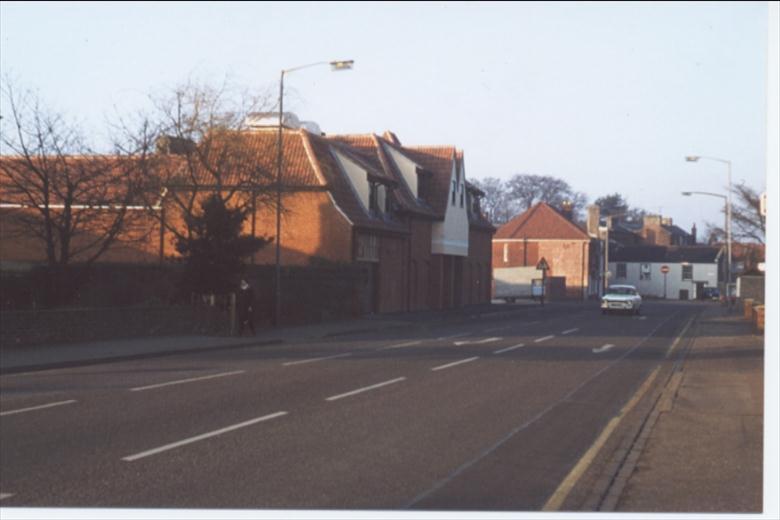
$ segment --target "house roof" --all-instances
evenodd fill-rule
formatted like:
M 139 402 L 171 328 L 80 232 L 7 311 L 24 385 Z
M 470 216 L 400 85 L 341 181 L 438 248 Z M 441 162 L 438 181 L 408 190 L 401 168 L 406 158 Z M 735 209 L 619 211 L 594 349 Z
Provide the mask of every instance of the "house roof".
M 427 184 L 423 183 L 424 197 L 434 211 L 440 218 L 444 218 L 447 210 L 450 185 L 454 163 L 457 159 L 456 154 L 456 148 L 452 146 L 417 146 L 413 147 L 395 147 L 401 152 L 420 165 L 428 175 Z
M 495 235 L 494 239 L 557 239 L 590 240 L 589 236 L 578 226 L 548 204 L 541 202 L 499 227 Z
M 646 262 L 657 263 L 661 262 L 676 263 L 688 262 L 691 263 L 715 263 L 721 250 L 719 247 L 699 246 L 673 246 L 641 245 L 639 246 L 629 246 L 616 248 L 614 252 L 610 252 L 610 261 L 619 262 Z
M 383 143 L 392 146 L 394 145 L 384 138 L 371 134 L 349 134 L 343 135 L 328 136 L 329 140 L 348 145 L 367 161 L 383 171 L 387 177 L 393 180 L 396 186 L 393 191 L 393 195 L 401 210 L 425 217 L 432 218 L 442 218 L 425 201 L 421 200 L 413 195 L 393 161 L 389 160 L 383 148 Z M 394 146 L 399 152 L 404 153 L 402 148 Z M 396 141 L 397 137 L 390 133 Z

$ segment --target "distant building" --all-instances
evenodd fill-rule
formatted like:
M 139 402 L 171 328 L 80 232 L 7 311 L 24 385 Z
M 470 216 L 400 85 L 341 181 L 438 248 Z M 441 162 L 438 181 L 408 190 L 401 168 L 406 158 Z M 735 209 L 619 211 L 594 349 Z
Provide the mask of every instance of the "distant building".
M 703 297 L 705 287 L 718 287 L 719 279 L 719 266 L 724 260 L 724 249 L 719 247 L 697 246 L 671 246 L 644 245 L 620 247 L 616 248 L 614 252 L 610 252 L 609 263 L 609 270 L 612 274 L 609 283 L 634 285 L 642 296 L 661 298 L 689 300 Z M 664 266 L 669 269 L 667 273 L 663 273 Z

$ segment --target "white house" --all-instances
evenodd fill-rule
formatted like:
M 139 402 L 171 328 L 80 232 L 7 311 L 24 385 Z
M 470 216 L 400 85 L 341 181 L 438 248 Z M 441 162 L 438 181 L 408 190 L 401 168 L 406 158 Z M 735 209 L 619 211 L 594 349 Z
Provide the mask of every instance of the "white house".
M 634 285 L 642 296 L 687 300 L 702 297 L 704 287 L 718 287 L 719 264 L 723 257 L 722 248 L 703 246 L 625 246 L 611 251 L 609 260 L 610 284 L 623 284 Z

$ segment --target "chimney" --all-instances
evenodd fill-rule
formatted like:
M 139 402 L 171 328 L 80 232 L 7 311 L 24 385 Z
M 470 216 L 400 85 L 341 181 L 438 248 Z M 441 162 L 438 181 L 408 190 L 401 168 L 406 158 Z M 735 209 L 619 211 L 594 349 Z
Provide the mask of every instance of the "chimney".
M 182 155 L 186 155 L 195 150 L 196 146 L 195 142 L 189 139 L 175 136 L 164 135 L 158 138 L 155 143 L 157 153 L 163 154 Z
M 673 223 L 673 221 L 671 217 L 661 217 L 661 224 L 664 225 L 671 226 Z
M 595 238 L 598 237 L 598 231 L 600 216 L 600 207 L 596 205 L 590 205 L 587 209 L 587 219 L 586 226 L 588 235 Z
M 692 237 L 691 241 L 692 245 L 695 245 L 697 241 L 697 230 L 695 222 L 692 226 L 691 233 L 691 237 Z
M 659 215 L 645 215 L 643 219 L 643 223 L 645 227 L 653 225 L 657 226 L 661 225 L 661 221 L 662 217 Z
M 573 217 L 573 204 L 569 201 L 564 201 L 561 205 L 560 211 L 567 220 L 572 221 Z

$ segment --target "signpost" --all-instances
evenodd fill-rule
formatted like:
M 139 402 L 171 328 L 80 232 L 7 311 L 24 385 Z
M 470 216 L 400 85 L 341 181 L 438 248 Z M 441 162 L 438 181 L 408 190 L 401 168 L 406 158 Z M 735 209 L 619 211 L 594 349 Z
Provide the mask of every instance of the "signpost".
M 536 265 L 536 269 L 542 271 L 542 283 L 540 299 L 541 305 L 544 306 L 544 301 L 546 289 L 546 271 L 550 268 L 545 258 L 543 256 Z
M 663 292 L 665 300 L 667 297 L 667 289 L 666 291 L 667 283 L 667 275 L 669 271 L 670 270 L 668 265 L 662 265 L 660 269 L 664 276 L 664 290 Z

